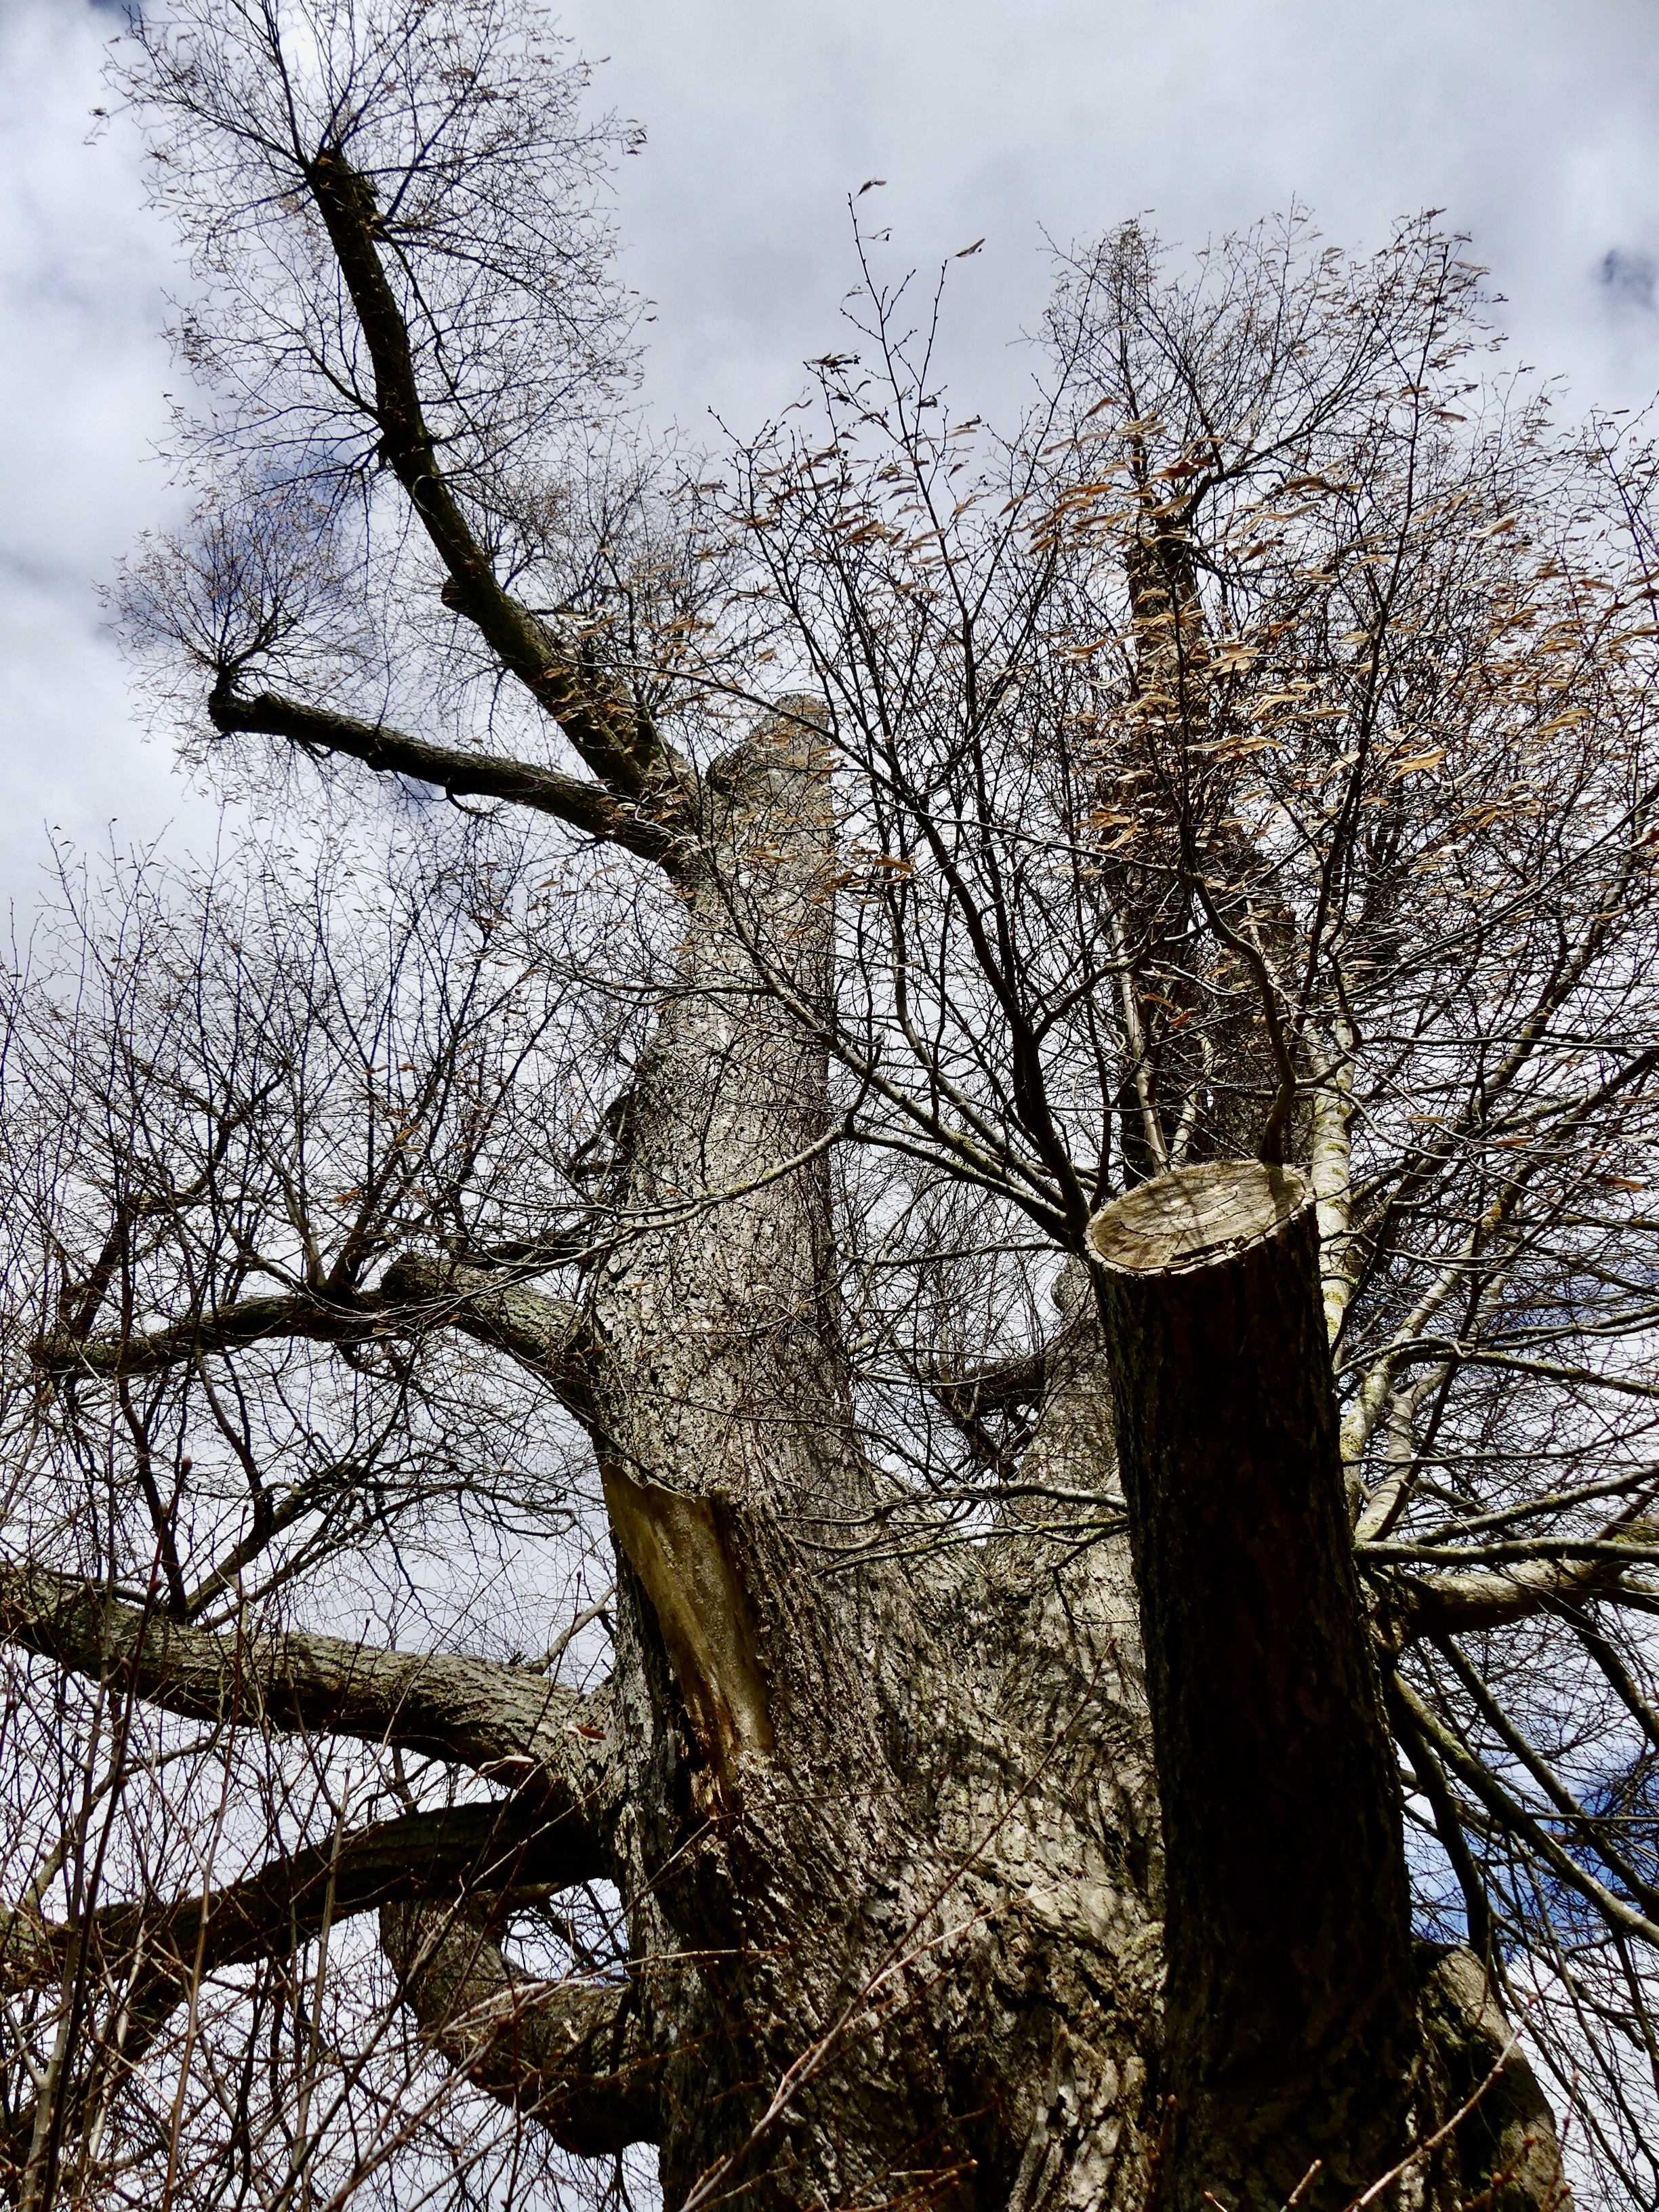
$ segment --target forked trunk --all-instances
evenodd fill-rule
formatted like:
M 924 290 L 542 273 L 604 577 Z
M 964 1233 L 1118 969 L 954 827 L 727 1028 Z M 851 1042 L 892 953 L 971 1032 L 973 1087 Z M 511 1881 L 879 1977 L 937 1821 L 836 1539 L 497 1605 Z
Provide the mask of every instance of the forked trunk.
M 854 1561 L 883 1480 L 861 1456 L 836 1327 L 829 1220 L 827 1058 L 806 1018 L 829 991 L 830 784 L 809 731 L 777 721 L 710 775 L 701 860 L 683 871 L 684 944 L 628 1115 L 627 1207 L 641 1226 L 592 1279 L 596 1442 L 621 1565 L 617 1712 L 626 1787 L 617 1857 L 638 1966 L 629 2049 L 647 2053 L 667 2203 L 1069 2208 L 1281 2204 L 1320 2159 L 1301 2202 L 1344 2205 L 1448 2112 L 1449 2072 L 1425 2038 L 1393 1784 L 1336 1477 L 1312 1218 L 1292 1173 L 1212 1166 L 1144 1187 L 1097 1224 L 1101 1312 L 1072 1271 L 1028 1474 L 1098 1498 L 1109 1529 L 1119 1479 L 1105 1343 L 1112 1337 L 1140 1597 L 1121 1532 L 1057 1566 L 1038 1526 L 1012 1511 L 981 1547 L 886 1565 Z M 1411 2172 L 1398 2195 L 1450 2204 L 1491 2163 L 1457 2164 L 1462 2131 Z M 1443 1975 L 1434 2000 L 1476 2063 L 1496 2030 Z M 1168 1809 L 1171 1975 L 1164 2025 L 1164 1862 L 1154 1763 Z M 1194 1233 L 1193 1200 L 1221 1206 L 1218 1245 Z M 1143 1678 L 1140 1621 L 1151 1627 L 1151 1710 Z

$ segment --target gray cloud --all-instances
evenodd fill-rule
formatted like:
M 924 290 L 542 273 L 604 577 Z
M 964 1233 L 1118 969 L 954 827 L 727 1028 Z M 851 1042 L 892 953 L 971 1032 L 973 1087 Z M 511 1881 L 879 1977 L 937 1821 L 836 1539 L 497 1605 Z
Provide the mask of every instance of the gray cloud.
M 1603 256 L 1599 272 L 1602 286 L 1620 306 L 1652 314 L 1656 308 L 1656 283 L 1659 279 L 1659 269 L 1650 255 L 1614 248 Z
M 1341 243 L 1377 243 L 1395 217 L 1438 204 L 1493 269 L 1526 357 L 1567 372 L 1583 392 L 1624 404 L 1650 392 L 1659 357 L 1611 341 L 1588 272 L 1613 237 L 1659 232 L 1659 53 L 1643 0 L 1589 0 L 1569 12 L 1542 0 L 1401 0 L 1386 10 L 1315 0 L 1170 0 L 1152 9 L 1114 0 L 845 1 L 782 9 L 751 0 L 570 0 L 562 20 L 589 53 L 610 53 L 599 93 L 647 124 L 651 143 L 620 181 L 635 280 L 659 301 L 656 387 L 689 414 L 711 399 L 736 410 L 793 396 L 799 360 L 835 342 L 835 304 L 853 277 L 844 195 L 872 173 L 890 179 L 881 204 L 896 258 L 929 264 L 986 232 L 987 251 L 956 277 L 957 374 L 975 379 L 974 405 L 1011 393 L 1022 368 L 1006 342 L 1038 319 L 1048 281 L 1041 234 L 1070 240 L 1150 208 L 1164 235 L 1193 245 L 1300 198 Z

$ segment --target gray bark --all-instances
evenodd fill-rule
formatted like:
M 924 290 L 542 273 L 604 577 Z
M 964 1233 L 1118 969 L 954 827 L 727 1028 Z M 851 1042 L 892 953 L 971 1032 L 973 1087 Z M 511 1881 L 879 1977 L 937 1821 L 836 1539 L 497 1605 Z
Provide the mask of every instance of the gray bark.
M 8 1643 L 175 1713 L 237 1727 L 332 1735 L 439 1757 L 521 1790 L 592 1838 L 592 1849 L 602 1866 L 612 1800 L 610 1700 L 583 1698 L 534 1673 L 457 1655 L 396 1652 L 313 1632 L 247 1638 L 180 1625 L 158 1611 L 118 1601 L 99 1587 L 45 1569 L 0 1564 L 0 1633 Z
M 1120 1539 L 1073 1564 L 1058 1584 L 1036 1536 L 1017 1522 L 965 1565 L 853 1565 L 846 1557 L 881 1488 L 859 1452 L 830 1293 L 828 1182 L 815 1157 L 830 1120 L 825 1053 L 757 974 L 757 958 L 809 1009 L 828 987 L 830 786 L 808 732 L 777 724 L 710 778 L 700 864 L 681 869 L 689 911 L 680 965 L 633 1099 L 627 1206 L 648 1224 L 605 1263 L 590 1288 L 595 1437 L 623 1567 L 617 1704 L 625 1809 L 618 1832 L 636 1948 L 683 1964 L 641 1977 L 649 2027 L 665 2058 L 660 2142 L 667 2197 L 744 2186 L 762 2202 L 872 2201 L 902 2192 L 963 2204 L 1137 2204 L 1145 2192 L 1157 1984 L 1157 1842 L 1127 1554 Z M 1038 1446 L 1057 1480 L 1109 1491 L 1113 1463 L 1097 1337 L 1086 1328 L 1050 1383 Z
M 660 2060 L 648 2047 L 641 2026 L 636 1987 L 539 1982 L 513 1967 L 493 1939 L 488 1912 L 477 1906 L 426 1906 L 394 1900 L 381 1908 L 381 1946 L 398 1974 L 406 2001 L 436 2051 L 503 2104 L 540 2124 L 562 2148 L 594 2157 L 657 2138 L 662 2109 Z

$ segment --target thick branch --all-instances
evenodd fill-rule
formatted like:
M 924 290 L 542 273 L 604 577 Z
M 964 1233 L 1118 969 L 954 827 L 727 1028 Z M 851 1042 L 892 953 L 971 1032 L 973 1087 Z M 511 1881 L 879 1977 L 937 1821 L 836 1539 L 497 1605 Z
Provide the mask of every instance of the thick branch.
M 473 623 L 502 662 L 561 726 L 587 765 L 616 788 L 636 795 L 662 775 L 665 756 L 647 719 L 615 684 L 606 681 L 555 640 L 538 618 L 502 588 L 439 468 L 433 438 L 424 421 L 407 325 L 380 257 L 374 195 L 366 179 L 337 153 L 324 151 L 309 166 L 307 179 L 354 306 L 373 364 L 382 456 L 402 485 L 449 574 L 453 603 Z
M 1603 1555 L 1578 1559 L 1538 1559 L 1519 1564 L 1505 1571 L 1399 1576 L 1389 1583 L 1390 1626 L 1407 1642 L 1430 1636 L 1459 1635 L 1507 1626 L 1549 1612 L 1570 1611 L 1598 1596 L 1617 1600 L 1626 1565 L 1610 1554 L 1629 1547 L 1608 1545 Z
M 1062 1331 L 1052 1340 L 1025 1352 L 960 1375 L 939 1370 L 924 1378 L 940 1405 L 953 1419 L 970 1421 L 985 1413 L 1036 1405 L 1042 1401 L 1050 1386 L 1062 1342 L 1070 1332 Z
M 142 1944 L 147 1974 L 179 1984 L 198 1965 L 204 1972 L 286 1954 L 335 1921 L 413 1899 L 497 1893 L 528 1884 L 570 1887 L 597 1871 L 579 1827 L 516 1798 L 505 1802 L 456 1807 L 397 1818 L 280 1857 L 224 1888 L 161 1906 L 153 1899 L 101 1906 L 80 1930 L 13 1916 L 13 1937 L 5 1948 L 0 1973 L 10 1988 L 36 1987 L 63 1972 L 74 1934 L 82 1934 L 85 1955 L 123 1979 L 120 1966 Z
M 0 1990 L 17 1993 L 74 1979 L 87 1970 L 121 1997 L 123 2061 L 134 2064 L 202 1973 L 286 1954 L 339 1921 L 376 1908 L 392 1918 L 421 1911 L 414 1900 L 447 1898 L 450 1905 L 421 1924 L 465 1924 L 453 1918 L 488 1896 L 499 1905 L 520 1885 L 568 1887 L 595 1871 L 577 1829 L 520 1800 L 410 1814 L 278 1858 L 223 1890 L 160 1907 L 154 1900 L 106 1905 L 78 1928 L 52 1925 L 26 1911 L 7 1913 L 0 1953 Z M 588 2148 L 596 2127 L 573 2116 L 562 2130 L 562 2106 L 551 2095 L 550 2063 L 557 2048 L 553 2019 L 537 2020 L 544 2079 L 538 2100 L 524 2100 L 572 2149 Z M 596 2114 L 628 2117 L 627 2142 L 651 2131 L 645 2095 L 650 2069 L 593 2099 Z M 598 2012 L 582 2026 L 586 2039 L 565 2030 L 577 2072 L 599 2041 Z M 10 2131 L 17 2158 L 33 2136 L 35 2106 L 17 2115 Z
M 48 1370 L 115 1379 L 153 1375 L 198 1356 L 245 1349 L 258 1342 L 290 1338 L 337 1344 L 355 1343 L 403 1328 L 447 1325 L 505 1352 L 550 1383 L 566 1405 L 583 1419 L 591 1409 L 580 1317 L 574 1307 L 501 1273 L 465 1268 L 410 1254 L 393 1262 L 378 1289 L 337 1299 L 302 1292 L 248 1297 L 138 1334 L 46 1339 L 33 1347 L 36 1363 Z
M 590 1349 L 582 1317 L 576 1307 L 514 1279 L 510 1272 L 479 1271 L 411 1255 L 401 1257 L 386 1271 L 378 1294 L 380 1299 L 404 1310 L 413 1307 L 422 1324 L 447 1323 L 471 1338 L 502 1352 L 550 1382 L 568 1409 L 585 1421 L 593 1418 L 588 1361 Z
M 156 1375 L 199 1355 L 242 1350 L 261 1341 L 295 1338 L 331 1343 L 356 1342 L 386 1326 L 380 1303 L 370 1296 L 344 1304 L 303 1294 L 279 1293 L 246 1298 L 146 1331 L 82 1337 L 66 1335 L 41 1339 L 33 1348 L 36 1365 L 49 1371 L 113 1380 Z
M 98 1585 L 29 1565 L 0 1565 L 0 1639 L 177 1714 L 245 1726 L 337 1735 L 434 1756 L 513 1783 L 585 1838 L 591 1873 L 608 1866 L 610 1707 L 605 1697 L 582 1698 L 533 1674 L 459 1655 L 400 1653 L 313 1632 L 245 1637 L 203 1631 L 112 1598 Z
M 381 1946 L 399 1975 L 407 2001 L 429 2043 L 473 2081 L 516 2112 L 534 2117 L 565 2148 L 596 2157 L 660 2137 L 659 2061 L 649 2050 L 631 1986 L 584 1986 L 531 1979 L 512 1967 L 496 1946 L 481 1914 L 395 1905 L 381 1912 Z
M 498 756 L 437 745 L 377 724 L 373 725 L 264 692 L 251 698 L 219 690 L 209 699 L 209 715 L 222 734 L 252 732 L 280 737 L 308 750 L 344 754 L 380 771 L 401 774 L 441 787 L 452 796 L 487 798 L 520 805 L 555 817 L 590 835 L 620 845 L 648 859 L 661 860 L 674 842 L 664 826 L 633 804 L 617 799 L 603 785 Z

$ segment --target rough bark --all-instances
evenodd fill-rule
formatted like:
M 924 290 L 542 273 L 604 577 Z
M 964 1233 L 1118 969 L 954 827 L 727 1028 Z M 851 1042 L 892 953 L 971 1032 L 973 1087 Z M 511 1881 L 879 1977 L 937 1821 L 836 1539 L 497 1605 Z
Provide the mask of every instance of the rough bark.
M 826 1575 L 845 1522 L 867 1501 L 827 1298 L 827 1193 L 817 1146 L 830 1122 L 823 1053 L 764 988 L 759 962 L 775 963 L 810 1003 L 824 992 L 830 906 L 828 775 L 811 734 L 779 721 L 708 777 L 699 861 L 680 872 L 688 917 L 678 965 L 635 1085 L 625 1204 L 641 1227 L 605 1262 L 592 1285 L 597 1448 L 622 1569 L 618 1698 L 628 1771 L 626 1837 L 636 1943 L 698 1964 L 652 1983 L 669 2042 L 663 2178 L 672 2202 L 714 2166 L 779 2201 L 860 2193 L 891 2171 L 960 2166 L 939 2047 L 893 1999 L 895 1963 L 917 1941 L 936 1947 L 948 1934 L 893 1790 L 870 1667 L 860 1644 L 861 1577 Z M 796 2093 L 768 2118 L 786 2077 Z
M 207 1894 L 192 1893 L 159 1913 L 151 1900 L 106 1904 L 75 1929 L 16 1912 L 0 1954 L 0 1982 L 18 1989 L 39 1988 L 62 1973 L 73 1943 L 101 1964 L 113 1986 L 142 1943 L 146 1974 L 184 1995 L 189 1975 L 280 1954 L 316 1936 L 323 1925 L 427 1896 L 457 1897 L 508 1891 L 525 1884 L 568 1887 L 602 1871 L 580 1832 L 526 1803 L 511 1802 L 453 1808 L 393 1819 L 268 1862 L 254 1873 Z
M 1149 1664 L 1150 1701 L 1169 1870 L 1164 2061 L 1171 2107 L 1166 2199 L 1179 2208 L 1346 2205 L 1432 2136 L 1455 2098 L 1451 2052 L 1479 2040 L 1485 1996 L 1470 2018 L 1443 1975 L 1428 2005 L 1414 1949 L 1395 1771 L 1347 1529 L 1312 1192 L 1293 1169 L 1218 1162 L 1158 1179 L 1112 1206 L 1092 1224 Z M 1408 2198 L 1466 2186 L 1449 2148 L 1407 2166 Z
M 1137 2203 L 1145 2193 L 1157 1984 L 1157 1836 L 1133 1599 L 1122 1539 L 1073 1561 L 1058 1580 L 1040 1535 L 1014 1522 L 979 1557 L 887 1566 L 853 1564 L 882 1491 L 858 1451 L 831 1290 L 828 1187 L 818 1152 L 830 1122 L 824 1049 L 769 983 L 808 1010 L 823 1000 L 831 920 L 830 785 L 809 729 L 781 720 L 709 776 L 700 865 L 679 872 L 688 913 L 678 969 L 637 1079 L 625 1202 L 641 1226 L 602 1267 L 589 1290 L 595 1437 L 622 1566 L 617 1705 L 626 1784 L 619 1836 L 635 1949 L 659 1962 L 640 1978 L 651 2038 L 665 2055 L 661 2163 L 669 2202 L 741 2187 L 758 2203 L 907 2201 L 1030 2207 Z M 1090 1324 L 1048 1375 L 1040 1444 L 1057 1480 L 1107 1492 L 1114 1478 L 1099 1341 Z
M 585 1698 L 532 1673 L 459 1655 L 397 1652 L 310 1632 L 251 1638 L 183 1626 L 160 1612 L 116 1600 L 99 1586 L 38 1567 L 0 1564 L 0 1637 L 17 1647 L 179 1715 L 242 1727 L 333 1735 L 442 1758 L 529 1793 L 548 1813 L 559 1812 L 587 1837 L 595 1872 L 604 1869 L 614 1787 L 610 1760 L 611 1720 L 608 1698 Z
M 668 2203 L 947 2205 L 968 2212 L 1117 2212 L 1280 2205 L 1321 2159 L 1301 2203 L 1347 2203 L 1492 2071 L 1493 2008 L 1462 1967 L 1413 1957 L 1393 1787 L 1341 1498 L 1311 1213 L 1291 1171 L 1210 1167 L 1146 1185 L 1097 1223 L 1104 1316 L 1076 1262 L 1060 1279 L 1066 1317 L 1043 1352 L 942 1396 L 964 1419 L 1005 1391 L 1041 1401 L 1024 1483 L 1089 1501 L 1090 1539 L 1063 1545 L 1018 1503 L 977 1547 L 883 1564 L 868 1542 L 886 1492 L 860 1453 L 836 1307 L 825 1145 L 833 1133 L 826 1054 L 811 1018 L 830 989 L 831 787 L 807 717 L 781 716 L 701 780 L 699 817 L 675 849 L 684 940 L 626 1115 L 617 1227 L 570 1304 L 494 1271 L 407 1256 L 353 1304 L 264 1300 L 122 1346 L 89 1339 L 42 1362 L 125 1374 L 269 1333 L 458 1327 L 540 1376 L 592 1436 L 618 1558 L 617 1674 L 594 1698 L 462 1656 L 380 1653 L 324 1636 L 219 1637 L 65 1576 L 0 1568 L 0 1635 L 179 1714 L 404 1746 L 510 1784 L 505 1833 L 555 1883 L 605 1874 L 623 1892 L 633 1971 L 616 1986 L 541 1982 L 513 1965 L 502 1870 L 424 1835 L 408 1866 L 387 1864 L 385 1831 L 343 1841 L 330 1861 L 336 1898 L 381 1911 L 381 1943 L 433 2051 L 574 2151 L 657 2143 Z M 1454 2124 L 1395 2193 L 1449 2206 L 1510 2162 L 1516 2211 L 1541 2203 L 1554 2152 L 1528 2076 L 1504 2057 L 1480 2125 Z M 214 1941 L 280 1948 L 310 1924 L 325 1852 L 262 1869 L 214 1902 Z M 1212 1250 L 1164 1211 L 1171 1190 L 1243 1206 L 1237 1249 Z M 67 1933 L 15 1923 L 6 1937 L 11 1972 L 38 1983 L 62 1957 Z M 198 1905 L 149 1911 L 174 1955 L 202 1932 Z M 76 1938 L 131 1941 L 122 1905 Z
M 0 1989 L 9 1996 L 62 1985 L 61 2009 L 73 2017 L 86 1989 L 117 1993 L 122 2027 L 115 2045 L 96 2036 L 67 2051 L 50 2103 L 86 2103 L 111 2069 L 136 2067 L 202 1977 L 257 1960 L 281 1957 L 357 1914 L 380 1908 L 383 1930 L 416 1928 L 431 1933 L 411 1967 L 418 1973 L 438 1950 L 448 1956 L 456 1928 L 485 1925 L 484 1914 L 508 1907 L 521 1885 L 559 1888 L 597 1874 L 590 1841 L 572 1826 L 520 1799 L 408 1814 L 273 1859 L 235 1883 L 159 1908 L 155 1899 L 103 1905 L 74 1926 L 52 1924 L 30 1911 L 10 1911 L 0 1932 Z M 497 2001 L 481 2044 L 482 2020 L 439 2047 L 500 2095 L 510 2053 L 521 2075 L 534 2061 L 535 2090 L 518 2101 L 569 2148 L 594 2154 L 649 2135 L 652 2070 L 632 2067 L 620 2082 L 595 2069 L 603 2017 L 618 2015 L 625 1991 L 576 1991 L 531 1984 L 508 2005 Z M 39 2168 L 43 2115 L 38 2098 L 0 2124 L 0 2174 L 19 2188 L 27 2166 Z M 431 1984 L 411 1980 L 405 1993 L 420 2019 Z M 528 2009 L 533 2019 L 521 2034 L 517 2016 Z
M 314 751 L 342 754 L 380 771 L 403 775 L 440 787 L 448 795 L 501 800 L 553 816 L 588 834 L 623 846 L 647 858 L 661 860 L 672 849 L 672 835 L 653 812 L 617 799 L 602 783 L 588 781 L 538 765 L 433 744 L 380 724 L 371 725 L 264 691 L 249 697 L 227 690 L 214 695 L 209 710 L 215 726 L 223 736 L 245 732 L 276 736 Z
M 373 185 L 337 151 L 324 150 L 307 167 L 307 183 L 327 233 L 356 315 L 374 374 L 374 416 L 381 433 L 380 454 L 403 487 L 447 574 L 447 600 L 474 625 L 501 663 L 560 726 L 584 762 L 611 792 L 635 799 L 659 787 L 670 763 L 650 719 L 622 686 L 606 680 L 579 649 L 573 650 L 499 582 L 490 557 L 445 477 L 424 413 L 406 324 L 383 264 Z
M 1099 1499 L 1100 1536 L 1076 1552 L 1043 1532 L 1041 1501 L 1012 1509 L 983 1558 L 962 1571 L 968 1613 L 936 1698 L 952 1725 L 938 1753 L 937 1834 L 1002 1892 L 988 1912 L 998 1938 L 981 1982 L 987 2015 L 963 2031 L 996 2052 L 1006 2108 L 1005 2155 L 1018 2157 L 1010 2181 L 988 2171 L 978 2202 L 1019 2208 L 1144 2207 L 1155 2174 L 1161 2022 L 1163 1858 L 1139 1621 L 1127 1538 L 1117 1511 L 1118 1469 L 1103 1346 L 1092 1312 L 1077 1310 L 1083 1286 L 1066 1277 L 1061 1292 L 1072 1316 L 1048 1358 L 1048 1390 L 1021 1471 L 1032 1486 Z
M 564 2148 L 595 2157 L 658 2138 L 661 2130 L 660 2059 L 647 2045 L 635 1984 L 588 1984 L 538 1980 L 515 1969 L 496 1946 L 487 1912 L 478 1906 L 442 1908 L 392 1901 L 381 1911 L 381 1947 L 398 1973 L 406 2000 L 434 2049 L 501 2102 L 541 2124 Z
M 100 1334 L 67 1333 L 41 1339 L 31 1348 L 36 1366 L 52 1373 L 123 1380 L 158 1374 L 203 1355 L 227 1353 L 263 1342 L 295 1339 L 349 1345 L 391 1334 L 447 1326 L 508 1354 L 551 1385 L 562 1401 L 580 1417 L 588 1412 L 580 1315 L 574 1307 L 514 1278 L 510 1269 L 483 1270 L 406 1253 L 391 1263 L 375 1290 L 364 1291 L 346 1285 L 334 1291 L 252 1295 L 190 1314 L 154 1329 Z

